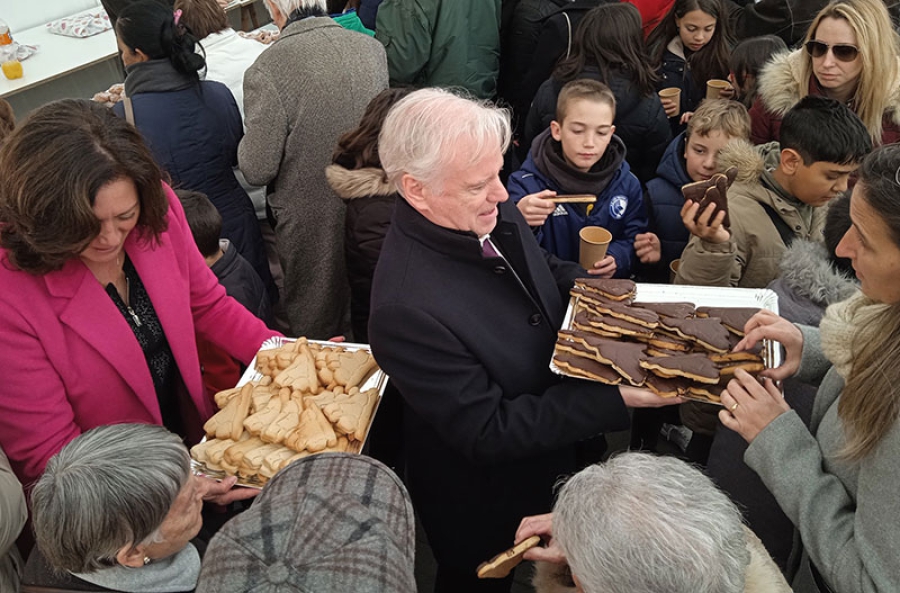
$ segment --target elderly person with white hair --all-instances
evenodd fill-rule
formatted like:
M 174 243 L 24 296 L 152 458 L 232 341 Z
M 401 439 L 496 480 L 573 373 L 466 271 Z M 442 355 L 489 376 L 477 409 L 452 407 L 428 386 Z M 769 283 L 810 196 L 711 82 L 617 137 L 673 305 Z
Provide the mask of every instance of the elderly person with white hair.
M 576 470 L 576 443 L 607 431 L 628 428 L 627 406 L 659 406 L 680 401 L 663 399 L 645 390 L 564 378 L 550 372 L 548 365 L 574 279 L 586 273 L 578 264 L 559 260 L 542 250 L 518 209 L 512 205 L 498 176 L 511 135 L 507 111 L 439 89 L 422 89 L 403 98 L 389 111 L 379 138 L 379 154 L 388 179 L 400 193 L 373 280 L 369 333 L 374 355 L 402 395 L 407 484 L 438 564 L 436 591 L 509 591 L 511 579 L 477 580 L 477 563 L 504 548 L 520 517 L 549 509 L 551 488 L 558 476 Z
M 517 542 L 538 533 L 550 538 L 550 546 L 529 551 L 524 557 L 538 561 L 534 583 L 537 593 L 561 593 L 571 591 L 581 593 L 788 593 L 791 589 L 756 536 L 743 525 L 739 510 L 701 471 L 678 459 L 634 452 L 618 455 L 603 463 L 588 467 L 567 480 L 560 489 L 552 514 L 524 519 L 516 535 Z
M 349 289 L 346 277 L 343 248 L 345 206 L 328 185 L 324 172 L 340 134 L 361 117 L 369 101 L 389 84 L 384 47 L 372 37 L 344 29 L 327 16 L 325 0 L 265 0 L 265 4 L 281 32 L 280 38 L 268 48 L 244 74 L 245 135 L 238 150 L 239 165 L 248 183 L 269 186 L 268 204 L 275 228 L 277 252 L 285 275 L 281 301 L 292 334 L 325 339 L 349 329 Z
M 180 438 L 162 427 L 142 424 L 120 424 L 97 427 L 76 437 L 51 459 L 31 494 L 33 523 L 37 547 L 49 567 L 66 575 L 64 579 L 49 571 L 38 571 L 43 578 L 53 578 L 54 582 L 35 582 L 31 561 L 26 577 L 32 584 L 64 586 L 92 584 L 116 591 L 143 593 L 149 591 L 172 592 L 191 591 L 195 588 L 200 569 L 200 554 L 191 542 L 202 528 L 202 504 L 212 481 L 191 474 L 189 453 Z

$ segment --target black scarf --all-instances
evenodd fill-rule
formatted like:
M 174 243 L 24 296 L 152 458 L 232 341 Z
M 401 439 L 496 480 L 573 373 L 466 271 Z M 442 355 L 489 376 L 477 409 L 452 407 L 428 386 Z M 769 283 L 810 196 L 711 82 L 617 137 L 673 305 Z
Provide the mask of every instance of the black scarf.
M 553 139 L 549 128 L 536 137 L 532 145 L 532 157 L 538 170 L 544 175 L 556 182 L 561 190 L 567 193 L 598 195 L 603 192 L 618 170 L 624 160 L 626 151 L 624 143 L 618 136 L 614 135 L 600 160 L 587 172 L 579 171 L 565 161 L 560 142 Z

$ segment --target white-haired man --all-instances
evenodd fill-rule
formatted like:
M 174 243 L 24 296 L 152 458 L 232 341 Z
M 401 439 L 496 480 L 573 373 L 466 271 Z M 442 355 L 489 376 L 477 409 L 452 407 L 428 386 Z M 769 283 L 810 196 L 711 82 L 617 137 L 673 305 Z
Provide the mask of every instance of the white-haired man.
M 387 62 L 383 46 L 367 35 L 344 29 L 326 15 L 326 0 L 264 0 L 274 22 L 281 30 L 280 39 L 265 51 L 246 72 L 244 80 L 245 135 L 239 147 L 239 165 L 249 184 L 269 186 L 268 205 L 274 220 L 277 252 L 284 272 L 283 306 L 292 334 L 324 339 L 349 329 L 349 293 L 344 262 L 343 245 L 345 207 L 329 187 L 324 172 L 340 134 L 360 119 L 369 101 L 388 84 Z
M 644 390 L 561 379 L 547 368 L 574 278 L 586 273 L 576 264 L 561 261 L 543 251 L 515 206 L 507 202 L 507 193 L 498 176 L 511 135 L 507 112 L 437 89 L 424 89 L 406 96 L 388 113 L 379 140 L 379 153 L 385 173 L 401 194 L 383 245 L 373 283 L 369 335 L 376 359 L 391 377 L 404 402 L 403 434 L 405 441 L 407 483 L 438 563 L 436 592 L 509 591 L 511 580 L 479 581 L 475 578 L 477 564 L 506 547 L 520 516 L 549 508 L 551 487 L 559 475 L 575 470 L 575 443 L 606 431 L 625 429 L 629 422 L 626 406 L 655 406 L 673 403 Z
M 530 550 L 524 557 L 539 561 L 534 581 L 536 593 L 789 593 L 791 589 L 757 537 L 743 525 L 739 509 L 701 471 L 676 458 L 634 452 L 616 455 L 604 463 L 591 466 L 574 475 L 560 489 L 553 513 L 524 519 L 516 536 L 517 542 L 537 533 L 549 539 L 550 546 Z M 563 570 L 566 562 L 571 572 Z

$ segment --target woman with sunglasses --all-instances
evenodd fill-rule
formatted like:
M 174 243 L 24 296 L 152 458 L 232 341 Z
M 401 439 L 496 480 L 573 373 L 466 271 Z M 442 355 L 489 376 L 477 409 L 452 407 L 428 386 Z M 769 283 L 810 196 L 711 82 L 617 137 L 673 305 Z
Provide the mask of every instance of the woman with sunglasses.
M 834 0 L 820 11 L 808 30 L 803 47 L 793 52 L 776 55 L 760 74 L 758 97 L 750 111 L 752 121 L 751 140 L 759 144 L 779 139 L 781 119 L 790 108 L 806 95 L 822 95 L 844 102 L 859 116 L 869 131 L 875 144 L 890 144 L 900 141 L 900 44 L 884 2 L 880 0 Z

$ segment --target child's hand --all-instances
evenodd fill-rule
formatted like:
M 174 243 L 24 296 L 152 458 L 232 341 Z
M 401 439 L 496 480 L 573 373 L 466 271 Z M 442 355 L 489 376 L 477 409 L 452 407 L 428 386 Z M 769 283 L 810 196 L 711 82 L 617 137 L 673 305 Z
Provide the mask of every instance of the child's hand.
M 680 119 L 680 124 L 685 125 L 689 122 L 692 117 L 694 112 L 689 111 L 683 113 Z
M 678 106 L 675 101 L 671 100 L 672 99 L 661 98 L 661 103 L 664 109 L 666 116 L 670 118 L 674 117 L 678 115 Z
M 685 226 L 690 233 L 710 243 L 726 243 L 730 237 L 730 232 L 722 225 L 726 212 L 721 210 L 710 220 L 717 207 L 715 203 L 710 203 L 696 220 L 700 204 L 691 200 L 687 200 L 682 208 L 681 213 L 682 220 Z
M 719 99 L 727 99 L 729 100 L 734 98 L 735 94 L 735 89 L 732 82 L 732 85 L 728 87 L 719 90 Z
M 589 274 L 603 278 L 612 278 L 617 269 L 615 258 L 611 255 L 607 255 L 601 260 L 595 263 L 592 269 L 586 270 Z
M 516 205 L 524 217 L 528 225 L 532 227 L 538 227 L 544 224 L 546 219 L 556 208 L 556 204 L 547 199 L 555 196 L 557 192 L 550 190 L 542 190 L 542 191 L 524 196 Z
M 661 257 L 661 244 L 657 235 L 653 233 L 640 233 L 635 236 L 634 247 L 636 253 L 641 263 L 648 264 L 659 262 Z

